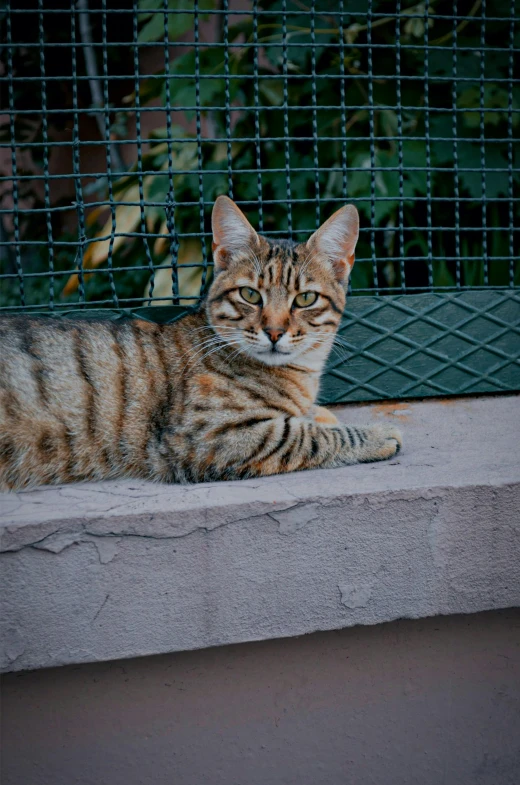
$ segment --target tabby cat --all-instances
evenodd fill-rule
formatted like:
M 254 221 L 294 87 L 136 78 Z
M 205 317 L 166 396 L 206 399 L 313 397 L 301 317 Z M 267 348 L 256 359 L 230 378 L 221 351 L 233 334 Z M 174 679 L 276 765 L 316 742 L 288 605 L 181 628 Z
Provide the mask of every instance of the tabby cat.
M 345 289 L 353 263 L 359 224 L 357 209 L 348 205 L 339 210 L 304 244 L 270 240 L 258 235 L 232 200 L 220 195 L 212 212 L 214 280 L 200 310 L 168 326 L 137 320 L 119 323 L 44 319 L 21 316 L 0 319 L 0 488 L 17 489 L 43 484 L 131 476 L 166 482 L 192 482 L 236 479 L 390 458 L 401 448 L 401 432 L 389 425 L 350 427 L 339 424 L 332 413 L 314 405 L 324 365 L 332 346 L 345 304 Z

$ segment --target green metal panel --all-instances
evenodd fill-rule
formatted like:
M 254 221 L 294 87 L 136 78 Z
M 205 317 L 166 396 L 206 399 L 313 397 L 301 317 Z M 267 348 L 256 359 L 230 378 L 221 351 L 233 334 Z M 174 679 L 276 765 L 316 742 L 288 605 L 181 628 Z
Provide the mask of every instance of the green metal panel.
M 341 342 L 332 354 L 322 386 L 321 403 L 328 403 L 506 391 L 520 390 L 520 292 L 503 290 L 461 292 L 454 294 L 425 294 L 388 297 L 354 297 L 349 299 L 339 332 Z

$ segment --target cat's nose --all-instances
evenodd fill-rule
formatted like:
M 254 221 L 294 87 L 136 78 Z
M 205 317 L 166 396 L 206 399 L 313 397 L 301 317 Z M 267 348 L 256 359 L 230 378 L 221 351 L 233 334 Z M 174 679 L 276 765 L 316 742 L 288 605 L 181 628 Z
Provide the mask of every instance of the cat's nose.
M 284 328 L 274 327 L 264 327 L 264 332 L 266 333 L 273 345 L 278 342 L 285 332 Z

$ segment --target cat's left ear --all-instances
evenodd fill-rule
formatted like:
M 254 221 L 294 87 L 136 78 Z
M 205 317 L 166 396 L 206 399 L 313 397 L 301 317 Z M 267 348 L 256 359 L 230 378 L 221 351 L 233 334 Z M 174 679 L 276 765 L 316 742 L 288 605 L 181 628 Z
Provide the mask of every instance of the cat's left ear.
M 257 245 L 259 241 L 257 234 L 243 213 L 231 199 L 221 194 L 216 200 L 212 212 L 212 223 L 213 241 L 212 246 L 215 271 L 225 269 L 234 255 Z
M 307 243 L 309 250 L 317 251 L 319 255 L 326 258 L 332 266 L 337 281 L 345 285 L 348 281 L 355 259 L 354 253 L 359 234 L 359 215 L 357 209 L 352 205 L 347 205 L 337 211 L 311 236 Z

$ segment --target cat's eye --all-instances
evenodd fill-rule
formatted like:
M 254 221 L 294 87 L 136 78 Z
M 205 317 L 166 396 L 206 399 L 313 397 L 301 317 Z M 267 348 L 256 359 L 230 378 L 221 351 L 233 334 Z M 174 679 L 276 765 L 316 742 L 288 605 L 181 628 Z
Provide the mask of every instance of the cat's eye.
M 240 290 L 240 294 L 243 299 L 247 302 L 251 304 L 256 305 L 261 304 L 262 300 L 260 293 L 256 290 L 252 288 L 248 287 L 242 287 Z
M 294 305 L 301 308 L 307 307 L 312 305 L 316 302 L 318 298 L 318 294 L 315 292 L 304 292 L 297 295 L 294 300 Z

